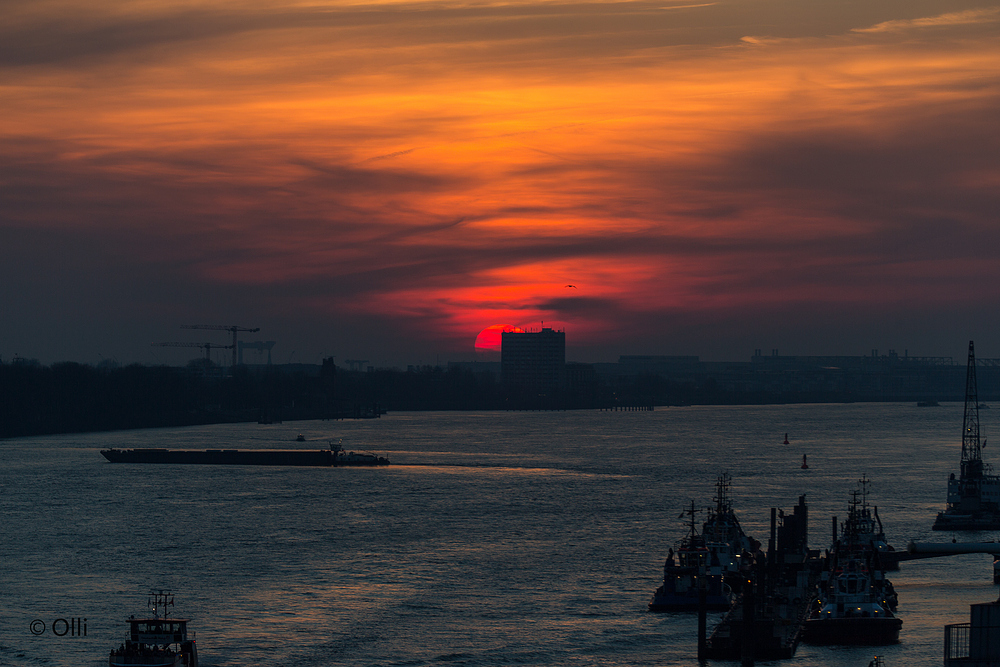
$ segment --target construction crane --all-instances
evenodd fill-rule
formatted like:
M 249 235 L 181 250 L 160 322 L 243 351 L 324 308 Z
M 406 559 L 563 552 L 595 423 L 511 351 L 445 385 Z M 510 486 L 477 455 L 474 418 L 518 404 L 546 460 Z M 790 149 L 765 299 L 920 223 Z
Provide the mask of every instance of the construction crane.
M 355 370 L 360 371 L 363 365 L 368 363 L 370 361 L 368 360 L 345 359 L 345 363 L 346 363 L 350 366 L 351 370 Z
M 152 346 L 186 347 L 195 347 L 204 348 L 206 361 L 211 361 L 211 349 L 228 349 L 233 346 L 208 343 L 200 344 L 201 343 L 180 342 L 164 342 L 162 343 L 151 343 Z
M 237 336 L 237 332 L 247 332 L 254 333 L 261 330 L 258 328 L 248 328 L 236 326 L 218 325 L 182 325 L 181 329 L 192 329 L 211 330 L 228 331 L 232 333 L 232 345 L 225 347 L 233 349 L 232 364 L 233 368 L 237 366 L 238 343 Z
M 258 341 L 247 343 L 240 341 L 238 344 L 238 352 L 239 364 L 243 364 L 243 350 L 248 349 L 253 349 L 261 352 L 266 350 L 267 354 L 267 364 L 269 367 L 272 363 L 271 351 L 277 341 Z

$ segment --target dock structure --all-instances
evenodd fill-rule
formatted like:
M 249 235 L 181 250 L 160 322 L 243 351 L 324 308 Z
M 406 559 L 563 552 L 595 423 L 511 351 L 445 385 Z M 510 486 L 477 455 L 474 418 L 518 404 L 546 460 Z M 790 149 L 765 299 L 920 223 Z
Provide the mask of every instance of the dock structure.
M 975 553 L 990 554 L 993 560 L 993 582 L 1000 585 L 1000 543 L 996 542 L 961 543 L 954 542 L 950 543 L 921 543 L 909 542 L 906 552 L 894 552 L 891 556 L 896 562 Z
M 1000 600 L 988 603 L 974 604 L 970 606 L 970 623 L 945 625 L 944 648 L 944 667 L 1000 667 Z
M 775 660 L 793 657 L 812 603 L 815 598 L 819 569 L 818 552 L 810 551 L 807 544 L 808 524 L 805 496 L 800 496 L 798 504 L 791 515 L 782 515 L 781 526 L 777 526 L 777 509 L 771 508 L 771 528 L 767 554 L 758 557 L 745 573 L 742 591 L 733 606 L 707 640 L 704 652 L 704 658 L 715 660 L 741 660 L 745 664 L 753 664 L 753 660 Z

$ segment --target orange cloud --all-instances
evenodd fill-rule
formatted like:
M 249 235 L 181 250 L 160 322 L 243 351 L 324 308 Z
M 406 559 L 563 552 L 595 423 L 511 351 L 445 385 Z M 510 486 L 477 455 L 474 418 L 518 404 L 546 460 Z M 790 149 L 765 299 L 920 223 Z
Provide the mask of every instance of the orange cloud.
M 890 280 L 893 300 L 925 301 L 961 290 L 972 250 L 995 240 L 1000 54 L 995 8 L 884 20 L 870 12 L 833 18 L 819 30 L 781 14 L 753 20 L 748 9 L 709 3 L 666 6 L 650 2 L 518 3 L 231 4 L 123 3 L 97 8 L 66 1 L 57 15 L 23 8 L 0 31 L 3 126 L 4 229 L 83 231 L 130 255 L 225 289 L 269 289 L 282 310 L 387 318 L 428 338 L 458 341 L 495 322 L 561 321 L 580 339 L 601 342 L 656 316 L 724 317 L 731 308 L 878 302 Z M 937 26 L 964 39 L 911 41 L 903 32 Z M 985 261 L 976 268 L 992 281 L 995 265 Z M 941 287 L 926 291 L 929 272 Z
M 893 32 L 923 28 L 958 26 L 987 23 L 993 23 L 1000 19 L 1000 8 L 982 8 L 942 14 L 937 16 L 913 19 L 900 19 L 882 22 L 867 28 L 854 28 L 854 32 L 868 33 Z

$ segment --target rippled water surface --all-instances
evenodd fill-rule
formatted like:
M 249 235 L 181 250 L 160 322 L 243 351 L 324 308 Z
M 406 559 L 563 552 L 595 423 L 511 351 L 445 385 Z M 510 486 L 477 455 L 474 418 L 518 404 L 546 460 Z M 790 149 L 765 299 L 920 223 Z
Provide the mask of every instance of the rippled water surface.
M 678 516 L 691 498 L 700 506 L 711 505 L 716 474 L 731 472 L 735 505 L 746 530 L 766 543 L 771 507 L 791 509 L 803 493 L 810 507 L 810 546 L 829 547 L 832 515 L 843 517 L 859 476 L 867 475 L 891 544 L 903 549 L 908 541 L 950 541 L 952 535 L 929 530 L 936 512 L 943 508 L 947 476 L 959 467 L 962 405 L 920 408 L 910 404 L 668 408 L 649 412 L 398 413 L 377 420 L 228 425 L 0 440 L 0 665 L 107 665 L 106 652 L 123 641 L 127 615 L 146 611 L 146 590 L 162 587 L 176 592 L 176 616 L 190 617 L 203 665 L 695 665 L 697 618 L 692 614 L 647 614 L 646 603 L 660 581 L 664 555 L 685 533 Z M 990 556 L 974 555 L 905 563 L 891 577 L 900 596 L 901 644 L 878 649 L 887 667 L 942 664 L 943 625 L 968 621 L 969 603 L 996 600 Z M 366 469 L 108 464 L 98 453 L 102 447 L 233 448 L 314 448 L 343 437 L 345 448 L 375 451 L 392 459 L 390 468 Z M 871 648 L 801 646 L 788 665 L 864 667 L 874 654 Z M 52 619 L 87 618 L 86 637 L 53 636 Z M 997 533 L 959 534 L 958 541 L 997 539 Z M 986 437 L 998 429 L 984 410 L 981 429 Z M 45 633 L 31 634 L 34 619 L 47 623 Z

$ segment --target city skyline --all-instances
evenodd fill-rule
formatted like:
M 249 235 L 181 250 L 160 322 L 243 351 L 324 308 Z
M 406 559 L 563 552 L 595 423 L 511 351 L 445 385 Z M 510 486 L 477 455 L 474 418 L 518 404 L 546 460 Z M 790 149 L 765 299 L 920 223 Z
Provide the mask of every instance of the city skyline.
M 875 349 L 960 359 L 970 338 L 985 357 L 1000 357 L 1000 126 L 1000 5 L 947 0 L 806 6 L 786 0 L 734 2 L 357 3 L 116 1 L 94 6 L 74 0 L 45 1 L 10 7 L 0 35 L 5 121 L 0 128 L 0 263 L 3 285 L 0 358 L 25 357 L 43 361 L 176 363 L 177 353 L 150 346 L 156 341 L 227 342 L 226 337 L 185 334 L 180 325 L 207 324 L 261 328 L 254 340 L 275 340 L 275 363 L 360 359 L 387 366 L 473 360 L 476 336 L 491 326 L 564 329 L 568 359 L 599 362 L 630 354 L 698 355 L 707 360 L 743 361 L 758 348 L 790 355 L 863 355 Z

